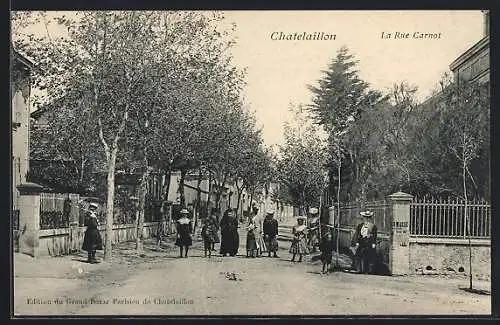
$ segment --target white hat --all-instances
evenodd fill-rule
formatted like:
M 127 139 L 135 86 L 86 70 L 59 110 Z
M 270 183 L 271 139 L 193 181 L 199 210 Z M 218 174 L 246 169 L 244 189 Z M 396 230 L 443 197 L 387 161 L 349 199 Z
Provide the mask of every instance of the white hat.
M 185 209 L 183 209 L 179 212 L 182 214 L 189 214 L 189 211 L 188 210 L 184 208 Z
M 314 207 L 313 207 L 309 209 L 309 213 L 312 214 L 316 214 L 318 213 L 318 209 Z
M 371 217 L 375 214 L 371 211 L 363 211 L 359 213 L 361 214 L 360 215 L 364 217 Z
M 299 220 L 305 220 L 308 218 L 304 216 L 297 216 L 296 219 Z
M 89 208 L 97 208 L 100 206 L 96 203 L 93 203 L 93 202 L 89 204 Z
M 274 210 L 270 209 L 268 209 L 266 213 L 266 214 L 270 215 L 269 214 L 273 215 L 275 213 Z

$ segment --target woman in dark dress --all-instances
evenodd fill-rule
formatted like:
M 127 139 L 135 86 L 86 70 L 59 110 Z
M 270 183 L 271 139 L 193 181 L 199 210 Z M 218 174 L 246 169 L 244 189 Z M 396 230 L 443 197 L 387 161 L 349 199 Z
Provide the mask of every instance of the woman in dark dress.
M 99 223 L 96 212 L 97 214 L 98 205 L 95 203 L 91 203 L 89 207 L 89 211 L 86 216 L 85 220 L 85 224 L 87 227 L 86 232 L 85 230 L 83 245 L 82 249 L 88 252 L 88 263 L 97 263 L 95 256 L 97 250 L 102 250 L 103 248 L 101 235 L 99 229 L 98 230 Z
M 232 210 L 228 209 L 225 213 L 222 219 L 220 224 L 221 234 L 221 243 L 220 254 L 225 257 L 228 253 L 230 256 L 234 256 L 237 254 L 239 246 L 238 221 L 234 216 Z
M 180 252 L 179 257 L 183 257 L 183 248 L 185 248 L 185 252 L 184 257 L 187 258 L 188 256 L 188 252 L 189 248 L 192 244 L 192 239 L 191 234 L 193 229 L 191 220 L 188 218 L 189 212 L 187 209 L 183 209 L 180 211 L 181 217 L 177 221 L 177 237 L 175 245 L 179 246 Z

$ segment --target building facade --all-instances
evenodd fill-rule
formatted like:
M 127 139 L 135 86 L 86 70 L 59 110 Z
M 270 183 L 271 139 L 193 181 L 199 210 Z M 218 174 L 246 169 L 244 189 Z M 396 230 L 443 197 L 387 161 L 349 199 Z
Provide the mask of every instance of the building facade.
M 473 45 L 450 64 L 450 69 L 453 73 L 455 80 L 464 80 L 470 82 L 475 82 L 484 83 L 489 82 L 490 66 L 490 51 L 489 28 L 490 23 L 488 11 L 483 11 L 483 38 Z
M 19 194 L 17 188 L 18 185 L 26 183 L 27 174 L 29 169 L 29 148 L 30 112 L 31 72 L 34 64 L 15 51 L 11 51 L 11 98 L 12 126 L 11 135 L 12 144 L 12 182 L 13 210 L 18 210 L 19 198 Z

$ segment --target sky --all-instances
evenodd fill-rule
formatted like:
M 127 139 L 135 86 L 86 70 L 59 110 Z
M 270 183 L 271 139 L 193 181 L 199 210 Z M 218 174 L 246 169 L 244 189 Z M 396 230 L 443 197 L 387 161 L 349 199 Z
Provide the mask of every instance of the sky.
M 245 96 L 246 103 L 256 112 L 258 122 L 263 129 L 264 142 L 269 146 L 283 143 L 283 123 L 290 119 L 289 104 L 311 104 L 311 92 L 306 88 L 308 84 L 315 84 L 340 47 L 346 46 L 359 62 L 358 67 L 360 77 L 376 89 L 386 92 L 394 83 L 405 81 L 418 87 L 417 97 L 422 100 L 431 95 L 443 73 L 449 71 L 449 64 L 483 37 L 483 23 L 481 11 L 232 11 L 223 13 L 227 20 L 236 24 L 235 36 L 237 44 L 233 49 L 234 61 L 237 66 L 247 69 Z M 271 40 L 272 32 L 295 33 L 321 33 L 337 35 L 334 40 Z M 432 34 L 442 33 L 440 39 L 412 39 L 414 32 Z M 410 33 L 410 39 L 394 39 L 395 32 Z M 381 39 L 382 32 L 392 34 L 390 39 Z
M 226 23 L 236 23 L 236 28 L 233 35 L 238 43 L 231 49 L 235 65 L 247 71 L 244 93 L 245 104 L 256 113 L 258 124 L 263 130 L 264 143 L 269 146 L 283 143 L 283 125 L 293 117 L 289 110 L 290 104 L 311 104 L 311 94 L 306 85 L 314 85 L 342 46 L 346 46 L 359 62 L 357 67 L 360 77 L 376 90 L 386 91 L 395 83 L 405 81 L 418 87 L 417 98 L 422 100 L 430 96 L 444 72 L 448 72 L 450 63 L 483 37 L 483 19 L 481 11 L 225 11 Z M 330 40 L 272 40 L 271 36 L 281 32 L 285 34 L 322 33 L 336 36 Z M 440 39 L 415 39 L 411 37 L 415 33 L 440 34 Z M 410 35 L 409 39 L 394 39 L 396 32 Z M 382 34 L 391 34 L 392 38 L 382 38 Z M 31 27 L 43 31 L 39 25 Z

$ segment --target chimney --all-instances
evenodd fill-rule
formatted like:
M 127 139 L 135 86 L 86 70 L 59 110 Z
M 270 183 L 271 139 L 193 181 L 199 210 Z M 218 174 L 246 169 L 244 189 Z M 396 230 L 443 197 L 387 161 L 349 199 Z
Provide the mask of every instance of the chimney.
M 489 27 L 490 23 L 489 14 L 489 10 L 482 10 L 483 18 L 483 37 L 488 37 L 489 35 Z

